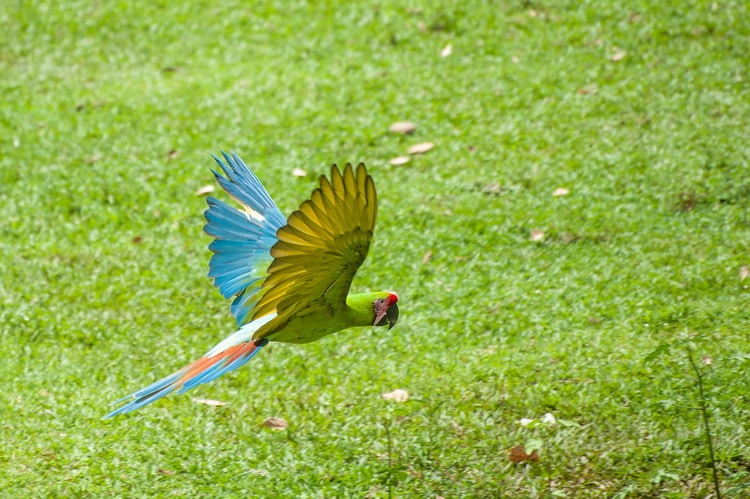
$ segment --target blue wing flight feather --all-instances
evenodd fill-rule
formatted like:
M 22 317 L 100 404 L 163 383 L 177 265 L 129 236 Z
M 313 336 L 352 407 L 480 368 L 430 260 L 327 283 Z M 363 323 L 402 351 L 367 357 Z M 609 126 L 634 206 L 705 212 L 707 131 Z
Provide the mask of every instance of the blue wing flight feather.
M 238 326 L 243 326 L 260 298 L 259 293 L 263 282 L 267 276 L 267 268 L 273 260 L 269 250 L 277 242 L 276 233 L 280 227 L 286 224 L 286 220 L 259 180 L 236 154 L 222 153 L 223 159 L 213 156 L 224 175 L 213 171 L 218 183 L 243 209 L 238 209 L 212 197 L 206 199 L 209 207 L 205 212 L 206 224 L 203 230 L 215 239 L 208 247 L 214 253 L 209 263 L 209 276 L 225 298 L 235 297 L 231 309 Z

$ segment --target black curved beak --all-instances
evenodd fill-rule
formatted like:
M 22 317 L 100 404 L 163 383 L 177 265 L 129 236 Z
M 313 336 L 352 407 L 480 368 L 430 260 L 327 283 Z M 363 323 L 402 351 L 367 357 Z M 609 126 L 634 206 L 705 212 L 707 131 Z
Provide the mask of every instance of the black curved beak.
M 388 326 L 389 330 L 395 326 L 397 322 L 399 315 L 399 311 L 398 307 L 396 303 L 394 303 L 386 310 L 386 314 Z

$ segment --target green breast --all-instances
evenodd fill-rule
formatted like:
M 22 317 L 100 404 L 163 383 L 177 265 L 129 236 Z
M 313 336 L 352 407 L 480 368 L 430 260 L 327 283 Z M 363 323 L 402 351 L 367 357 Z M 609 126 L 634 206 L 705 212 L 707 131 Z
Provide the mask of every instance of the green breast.
M 346 312 L 339 313 L 335 313 L 327 307 L 311 307 L 306 310 L 297 313 L 292 316 L 283 328 L 269 337 L 273 341 L 302 344 L 315 341 L 323 337 L 337 332 L 352 326 Z

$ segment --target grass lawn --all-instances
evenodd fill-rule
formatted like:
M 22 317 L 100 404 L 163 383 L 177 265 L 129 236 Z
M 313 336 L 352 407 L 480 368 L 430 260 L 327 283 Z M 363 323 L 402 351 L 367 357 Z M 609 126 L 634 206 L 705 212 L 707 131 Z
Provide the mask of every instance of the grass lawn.
M 0 496 L 67 497 L 705 497 L 715 493 L 712 462 L 724 497 L 750 496 L 750 275 L 750 190 L 750 9 L 744 1 L 703 2 L 386 1 L 382 2 L 5 2 L 0 8 L 0 440 Z M 235 150 L 262 180 L 284 213 L 294 210 L 333 163 L 366 162 L 379 190 L 379 215 L 374 244 L 352 291 L 392 289 L 400 295 L 401 317 L 397 328 L 342 333 L 308 345 L 272 345 L 242 369 L 182 396 L 171 396 L 134 414 L 102 421 L 112 402 L 197 358 L 235 329 L 228 305 L 206 277 L 209 239 L 202 231 L 205 199 L 195 191 L 213 182 L 211 153 Z M 388 161 L 427 140 L 436 148 L 399 167 Z M 389 133 L 389 125 L 405 119 L 418 124 L 412 135 Z M 267 417 L 282 417 L 290 426 L 281 432 L 260 426 Z M 408 402 L 386 400 L 381 395 L 399 388 L 409 392 Z M 710 427 L 714 459 L 708 453 L 704 415 Z M 194 397 L 222 401 L 223 407 L 196 403 Z

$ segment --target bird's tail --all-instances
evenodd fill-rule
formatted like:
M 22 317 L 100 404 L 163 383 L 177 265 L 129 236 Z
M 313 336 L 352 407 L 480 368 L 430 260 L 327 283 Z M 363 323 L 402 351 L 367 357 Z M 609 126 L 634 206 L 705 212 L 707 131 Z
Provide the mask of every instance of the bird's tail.
M 212 381 L 225 373 L 238 368 L 246 363 L 268 343 L 268 338 L 252 340 L 252 333 L 276 315 L 272 314 L 261 319 L 251 322 L 217 345 L 205 355 L 199 359 L 170 375 L 113 403 L 118 404 L 129 399 L 129 402 L 108 414 L 104 419 L 131 412 L 141 408 L 173 392 L 182 393 L 193 388 L 198 385 Z

